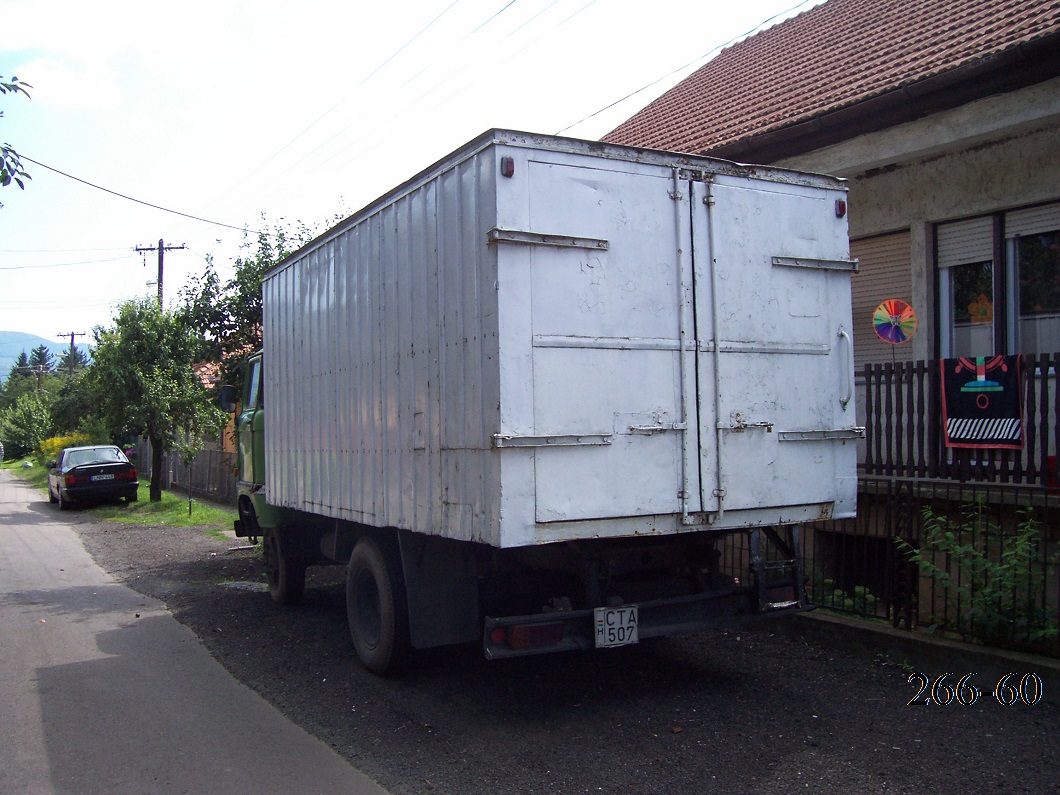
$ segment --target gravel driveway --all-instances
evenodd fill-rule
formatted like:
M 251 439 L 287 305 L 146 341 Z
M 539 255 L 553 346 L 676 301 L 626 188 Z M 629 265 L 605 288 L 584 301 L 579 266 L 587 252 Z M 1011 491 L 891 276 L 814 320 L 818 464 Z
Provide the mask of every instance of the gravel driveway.
M 311 568 L 304 606 L 277 608 L 265 591 L 258 550 L 238 549 L 243 541 L 219 540 L 196 530 L 93 523 L 90 515 L 69 516 L 89 551 L 102 566 L 137 591 L 164 600 L 176 618 L 194 630 L 214 656 L 236 676 L 395 794 L 432 793 L 617 793 L 635 795 L 682 793 L 1056 793 L 1060 761 L 1060 710 L 1045 703 L 1004 707 L 987 694 L 972 706 L 906 706 L 917 693 L 899 667 L 823 648 L 764 629 L 704 633 L 597 653 L 550 655 L 489 664 L 475 646 L 423 652 L 412 670 L 398 678 L 380 679 L 359 668 L 347 633 L 341 570 Z

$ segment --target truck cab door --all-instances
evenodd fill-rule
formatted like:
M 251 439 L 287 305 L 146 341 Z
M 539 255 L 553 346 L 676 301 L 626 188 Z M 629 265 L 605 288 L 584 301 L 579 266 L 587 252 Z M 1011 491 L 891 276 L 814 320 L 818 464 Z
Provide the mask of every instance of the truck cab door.
M 262 358 L 259 354 L 249 360 L 245 379 L 242 410 L 237 419 L 237 431 L 241 481 L 256 484 L 264 484 L 264 418 L 262 386 Z

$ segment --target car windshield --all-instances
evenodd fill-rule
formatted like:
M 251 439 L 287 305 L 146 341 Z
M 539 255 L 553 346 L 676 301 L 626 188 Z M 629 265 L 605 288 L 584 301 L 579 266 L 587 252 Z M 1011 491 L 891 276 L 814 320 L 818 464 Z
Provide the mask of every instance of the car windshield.
M 97 463 L 106 463 L 127 462 L 128 460 L 118 447 L 103 447 L 77 450 L 73 450 L 67 453 L 64 463 L 64 467 L 71 467 Z

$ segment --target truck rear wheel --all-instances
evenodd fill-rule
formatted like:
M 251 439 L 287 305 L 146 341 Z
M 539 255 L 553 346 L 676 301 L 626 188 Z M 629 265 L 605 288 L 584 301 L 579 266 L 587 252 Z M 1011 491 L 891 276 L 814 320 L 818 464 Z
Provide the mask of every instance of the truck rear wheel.
M 263 531 L 262 544 L 267 580 L 271 597 L 276 604 L 289 605 L 296 604 L 301 601 L 305 591 L 306 563 L 286 550 L 281 533 L 278 529 L 273 528 Z
M 346 597 L 349 628 L 359 660 L 369 670 L 380 675 L 397 670 L 407 662 L 410 652 L 407 607 L 397 555 L 382 547 L 372 538 L 361 538 L 355 545 L 347 568 Z

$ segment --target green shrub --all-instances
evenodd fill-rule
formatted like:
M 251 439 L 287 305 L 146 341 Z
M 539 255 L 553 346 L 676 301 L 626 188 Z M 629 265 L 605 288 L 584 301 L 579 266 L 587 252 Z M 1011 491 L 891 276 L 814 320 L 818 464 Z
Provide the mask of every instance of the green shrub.
M 1044 590 L 1047 573 L 1055 571 L 1056 559 L 1044 561 L 1039 524 L 1030 508 L 1020 511 L 1021 518 L 1014 532 L 1004 534 L 997 519 L 987 514 L 981 501 L 963 506 L 959 520 L 936 515 L 930 507 L 923 507 L 924 533 L 919 550 L 900 537 L 895 539 L 898 545 L 919 568 L 939 585 L 955 594 L 961 607 L 957 629 L 964 637 L 978 639 L 987 644 L 1003 646 L 1020 641 L 1038 642 L 1056 638 L 1060 630 L 1039 602 Z
M 93 444 L 93 440 L 89 435 L 79 432 L 67 435 L 52 437 L 41 441 L 37 450 L 39 461 L 42 465 L 55 459 L 64 448 Z

